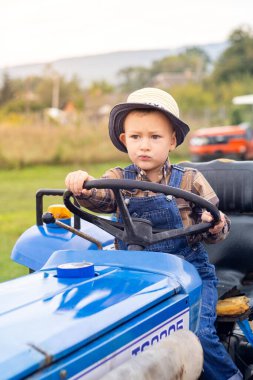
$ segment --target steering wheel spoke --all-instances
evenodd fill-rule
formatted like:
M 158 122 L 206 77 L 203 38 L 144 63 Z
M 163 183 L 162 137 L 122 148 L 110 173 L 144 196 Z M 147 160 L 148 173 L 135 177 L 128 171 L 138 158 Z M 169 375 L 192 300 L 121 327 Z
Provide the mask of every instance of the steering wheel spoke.
M 201 224 L 191 226 L 189 227 L 169 230 L 158 231 L 160 230 L 153 230 L 153 243 L 155 243 L 163 240 L 172 238 L 185 236 L 194 235 L 197 233 L 202 233 L 208 231 L 208 229 L 212 227 L 213 223 L 199 223 Z
M 135 234 L 134 225 L 131 216 L 125 203 L 120 189 L 111 189 L 113 190 L 116 201 L 121 214 L 121 216 L 126 227 L 127 234 L 130 236 L 134 236 Z
M 97 226 L 116 237 L 116 238 L 121 239 L 123 238 L 124 230 L 124 225 L 121 223 L 112 221 L 87 212 L 83 210 L 78 207 L 73 203 L 70 200 L 71 197 L 73 197 L 73 192 L 66 190 L 63 195 L 63 200 L 66 207 L 72 212 L 77 215 L 81 218 Z

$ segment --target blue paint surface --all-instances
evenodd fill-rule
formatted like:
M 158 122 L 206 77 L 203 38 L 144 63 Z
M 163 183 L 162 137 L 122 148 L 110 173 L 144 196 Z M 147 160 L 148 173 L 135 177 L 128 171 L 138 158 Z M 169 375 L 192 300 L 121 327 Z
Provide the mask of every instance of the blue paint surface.
M 194 331 L 198 317 L 198 308 L 200 300 L 201 282 L 194 267 L 180 258 L 164 253 L 137 251 L 62 250 L 54 253 L 48 260 L 42 269 L 30 275 L 0 284 L 0 372 L 3 378 L 18 379 L 34 373 L 34 378 L 57 379 L 61 369 L 67 368 L 71 376 L 93 366 L 107 355 L 114 355 L 116 351 L 124 350 L 124 346 L 131 347 L 132 343 L 138 344 L 138 337 L 148 335 L 151 329 L 156 330 L 158 325 L 166 330 L 166 324 L 170 323 L 173 329 L 182 326 L 173 327 L 174 315 L 190 315 L 190 328 Z M 95 266 L 95 278 L 58 278 L 57 273 L 57 266 L 64 263 L 79 262 L 93 262 Z M 48 359 L 52 364 L 47 367 Z M 192 316 L 191 310 L 195 310 Z
M 47 225 L 43 224 L 42 226 L 35 225 L 26 230 L 17 241 L 11 253 L 11 259 L 17 263 L 25 266 L 33 270 L 39 270 L 49 258 L 54 251 L 61 249 L 83 249 L 96 250 L 98 246 L 56 225 Z M 112 236 L 99 228 L 86 221 L 81 221 L 81 230 L 87 234 L 92 236 L 96 236 L 97 240 L 101 241 L 103 246 L 113 243 L 114 239 Z

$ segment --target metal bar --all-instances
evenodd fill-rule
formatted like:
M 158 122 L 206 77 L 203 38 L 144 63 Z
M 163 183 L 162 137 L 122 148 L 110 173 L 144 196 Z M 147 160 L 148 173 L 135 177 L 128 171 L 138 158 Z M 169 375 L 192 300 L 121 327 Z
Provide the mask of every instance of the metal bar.
M 67 225 L 68 224 L 63 223 L 58 220 L 56 220 L 55 223 L 56 224 L 61 227 L 83 238 L 97 245 L 98 249 L 103 250 L 102 243 L 96 239 L 87 234 L 84 233 L 72 227 Z

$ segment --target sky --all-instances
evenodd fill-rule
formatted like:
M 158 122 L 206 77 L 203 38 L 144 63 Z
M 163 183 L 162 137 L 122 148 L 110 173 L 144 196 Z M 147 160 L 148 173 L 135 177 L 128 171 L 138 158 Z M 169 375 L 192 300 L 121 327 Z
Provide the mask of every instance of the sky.
M 253 0 L 110 0 L 0 0 L 0 68 L 24 64 L 51 62 L 58 59 L 119 51 L 151 49 L 167 49 L 227 41 L 230 34 L 234 29 L 243 25 L 247 25 L 253 28 Z

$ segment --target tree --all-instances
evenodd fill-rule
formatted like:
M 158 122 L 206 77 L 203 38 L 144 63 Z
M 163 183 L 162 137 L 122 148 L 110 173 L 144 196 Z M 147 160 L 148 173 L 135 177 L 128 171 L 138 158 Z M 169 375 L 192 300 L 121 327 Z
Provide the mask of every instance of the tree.
M 224 52 L 219 59 L 216 64 L 212 76 L 215 82 L 230 82 L 234 80 L 240 80 L 245 77 L 251 77 L 253 74 L 253 30 L 249 27 L 245 26 L 237 29 L 233 31 L 229 37 L 229 46 Z
M 206 72 L 207 66 L 210 60 L 207 54 L 201 49 L 196 47 L 192 47 L 187 49 L 183 52 L 178 55 L 168 56 L 158 61 L 156 61 L 152 64 L 151 71 L 154 76 L 160 73 L 167 73 L 165 72 L 174 73 L 182 73 L 186 71 L 190 71 L 201 76 Z
M 59 76 L 57 80 L 58 80 L 58 99 L 57 103 L 60 108 L 64 105 L 69 101 L 73 102 L 78 109 L 80 106 L 83 102 L 83 92 L 79 84 L 78 78 L 74 77 L 70 80 L 66 80 L 63 76 Z M 40 79 L 37 85 L 34 90 L 38 96 L 40 100 L 42 107 L 43 108 L 52 106 L 52 97 L 54 85 L 54 82 L 51 77 L 40 78 Z
M 15 94 L 12 81 L 11 80 L 7 72 L 6 71 L 3 75 L 3 83 L 2 87 L 0 91 L 0 105 L 2 105 L 13 99 Z
M 110 94 L 113 92 L 114 88 L 111 84 L 104 80 L 99 80 L 101 81 L 93 81 L 88 89 L 89 94 L 93 96 L 99 96 L 103 95 Z
M 149 69 L 141 66 L 136 66 L 138 67 L 128 67 L 124 68 L 118 72 L 118 77 L 122 78 L 120 87 L 123 92 L 130 92 L 142 87 L 144 87 L 148 85 L 151 78 L 151 73 Z
M 124 68 L 118 72 L 118 76 L 122 78 L 121 89 L 124 92 L 130 92 L 139 88 L 149 86 L 152 82 L 153 78 L 159 74 L 163 74 L 167 73 L 174 74 L 180 73 L 184 74 L 188 72 L 192 78 L 193 77 L 199 81 L 203 76 L 206 71 L 208 63 L 211 61 L 208 56 L 202 49 L 195 47 L 187 49 L 178 55 L 165 57 L 162 59 L 153 62 L 150 68 L 140 66 L 134 67 L 128 67 Z

